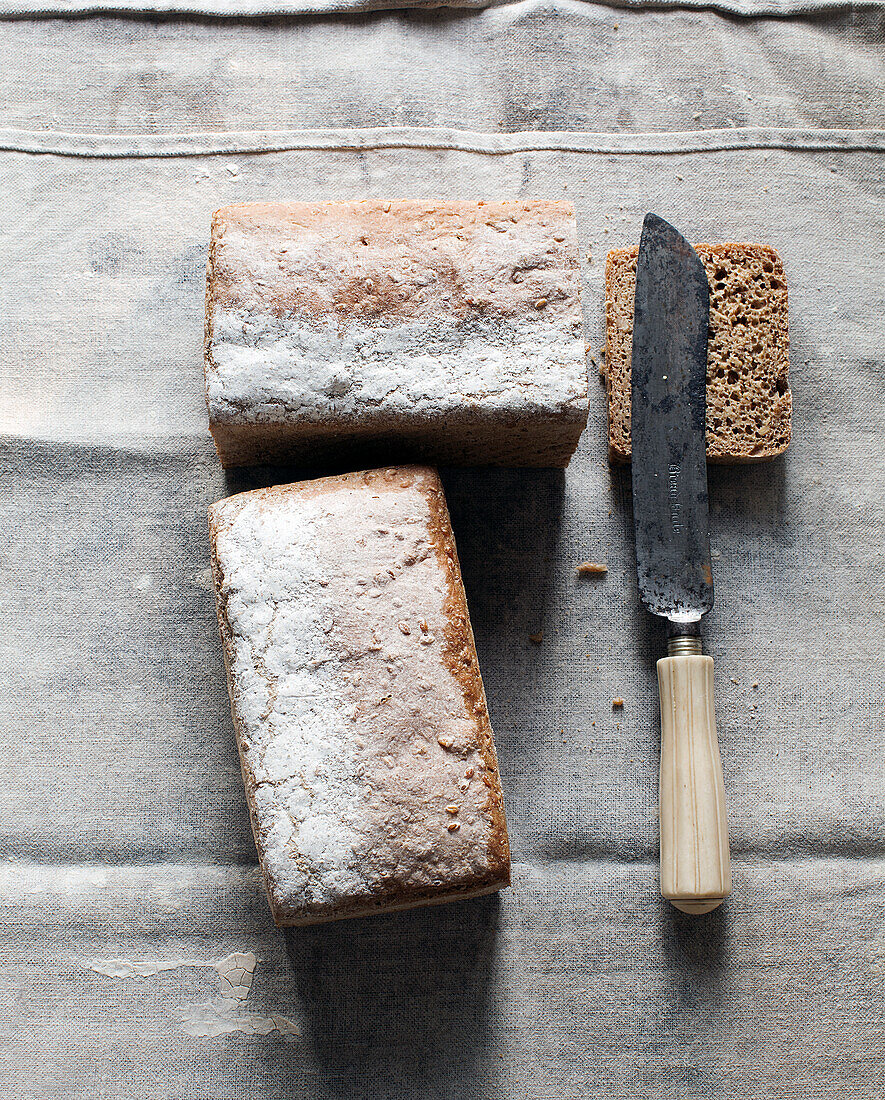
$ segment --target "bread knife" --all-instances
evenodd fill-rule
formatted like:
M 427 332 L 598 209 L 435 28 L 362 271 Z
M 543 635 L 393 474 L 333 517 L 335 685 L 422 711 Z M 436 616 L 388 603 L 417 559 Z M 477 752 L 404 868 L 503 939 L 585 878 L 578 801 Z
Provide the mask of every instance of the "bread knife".
M 703 264 L 689 243 L 669 223 L 650 213 L 644 221 L 637 263 L 632 355 L 632 484 L 638 582 L 641 599 L 648 611 L 667 620 L 668 656 L 657 661 L 662 733 L 660 773 L 660 874 L 662 895 L 685 913 L 703 914 L 717 907 L 731 892 L 731 871 L 723 778 L 714 715 L 712 658 L 702 654 L 700 622 L 713 605 L 714 594 L 709 540 L 705 425 L 709 288 Z

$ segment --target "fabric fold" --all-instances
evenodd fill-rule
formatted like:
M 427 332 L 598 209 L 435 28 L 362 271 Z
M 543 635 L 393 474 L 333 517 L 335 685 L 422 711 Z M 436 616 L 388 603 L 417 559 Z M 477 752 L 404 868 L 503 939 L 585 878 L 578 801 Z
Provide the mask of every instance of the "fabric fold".
M 879 152 L 885 150 L 885 129 L 742 127 L 688 131 L 632 133 L 597 133 L 562 131 L 531 131 L 512 133 L 485 133 L 447 128 L 376 127 L 360 129 L 301 129 L 270 131 L 237 131 L 182 134 L 84 134 L 50 131 L 0 129 L 0 151 L 101 159 L 239 155 L 301 151 L 346 151 L 400 149 L 440 150 L 488 155 L 502 155 L 546 151 L 614 155 L 657 155 L 766 149 L 806 151 Z
M 157 13 L 232 18 L 294 17 L 324 14 L 341 14 L 379 11 L 449 9 L 473 10 L 509 6 L 507 0 L 459 0 L 449 3 L 423 2 L 419 0 L 305 0 L 152 0 L 38 0 L 33 3 L 23 3 L 18 0 L 1 0 L 0 18 L 43 17 L 58 17 L 122 13 L 153 14 Z M 608 0 L 608 6 L 615 11 L 706 10 L 737 17 L 796 16 L 814 15 L 867 8 L 881 9 L 881 0 Z

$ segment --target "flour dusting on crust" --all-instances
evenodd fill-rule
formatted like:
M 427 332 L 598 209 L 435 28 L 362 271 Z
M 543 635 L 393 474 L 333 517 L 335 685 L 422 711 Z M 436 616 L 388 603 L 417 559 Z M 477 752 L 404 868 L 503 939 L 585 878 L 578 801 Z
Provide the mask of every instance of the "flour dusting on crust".
M 216 583 L 233 710 L 258 849 L 277 922 L 294 923 L 496 889 L 508 881 L 509 859 L 494 749 L 441 489 L 436 473 L 415 467 L 350 475 L 249 493 L 220 502 L 211 509 Z
M 587 420 L 588 402 L 574 210 L 563 202 L 373 202 L 253 204 L 223 208 L 213 218 L 207 293 L 206 383 L 210 422 L 224 460 L 242 461 L 270 446 L 294 447 L 322 437 L 411 434 L 439 457 L 565 465 Z M 509 445 L 501 424 L 521 429 Z

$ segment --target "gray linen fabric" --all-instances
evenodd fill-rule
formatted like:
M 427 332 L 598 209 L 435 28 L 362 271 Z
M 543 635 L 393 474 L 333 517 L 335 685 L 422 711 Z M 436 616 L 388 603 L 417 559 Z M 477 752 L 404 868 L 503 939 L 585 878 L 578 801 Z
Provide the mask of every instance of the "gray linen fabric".
M 735 130 L 736 142 L 747 128 L 863 129 L 883 127 L 883 9 L 854 9 L 812 19 L 734 20 L 690 10 L 629 12 L 571 0 L 543 3 L 530 0 L 480 12 L 391 12 L 334 19 L 207 21 L 114 19 L 20 20 L 3 24 L 0 82 L 1 126 L 40 132 L 47 148 L 59 143 L 58 132 L 90 135 L 83 148 L 94 148 L 93 135 L 136 135 L 127 148 L 147 147 L 170 135 L 251 132 L 255 150 L 269 146 L 268 132 L 386 127 L 441 127 L 481 132 L 478 142 L 514 132 L 578 131 L 609 136 L 611 141 L 636 141 L 637 135 L 718 129 Z
M 508 0 L 455 0 L 449 4 L 436 0 L 264 0 L 0 0 L 0 17 L 56 15 L 60 16 L 105 13 L 127 13 L 203 15 L 226 18 L 357 13 L 391 9 L 418 10 L 452 9 L 457 10 L 482 10 L 497 6 L 508 6 Z M 874 12 L 880 9 L 880 0 L 779 0 L 680 0 L 679 8 L 717 11 L 725 15 L 746 16 L 812 16 L 824 13 L 869 9 Z M 621 10 L 649 11 L 666 10 L 676 6 L 672 0 L 615 0 L 610 6 L 616 13 Z M 578 5 L 585 0 L 573 0 Z
M 731 1100 L 884 1096 L 885 857 L 883 480 L 885 253 L 882 11 L 874 6 L 812 19 L 729 20 L 709 11 L 627 12 L 587 4 L 535 1 L 471 12 L 401 13 L 274 21 L 19 20 L 0 24 L 0 173 L 4 206 L 0 286 L 1 717 L 6 734 L 2 804 L 0 1043 L 5 1094 L 19 1098 L 427 1098 L 451 1100 Z M 735 897 L 706 919 L 678 915 L 656 897 L 657 629 L 637 606 L 628 475 L 606 463 L 604 394 L 591 377 L 591 423 L 568 471 L 444 470 L 500 758 L 515 863 L 513 888 L 496 898 L 282 934 L 273 930 L 257 872 L 233 738 L 207 569 L 206 506 L 228 492 L 320 471 L 257 469 L 224 478 L 207 434 L 201 386 L 202 295 L 209 214 L 226 201 L 363 197 L 568 197 L 577 207 L 590 349 L 602 345 L 602 275 L 606 249 L 635 243 L 646 210 L 664 214 L 693 238 L 764 240 L 780 249 L 789 279 L 795 433 L 788 455 L 770 465 L 710 469 L 716 605 L 708 623 L 735 859 Z M 210 964 L 235 951 L 257 955 L 254 980 L 234 1019 Z M 577 579 L 573 567 L 587 557 L 609 562 L 605 580 Z M 158 972 L 126 977 L 124 960 Z

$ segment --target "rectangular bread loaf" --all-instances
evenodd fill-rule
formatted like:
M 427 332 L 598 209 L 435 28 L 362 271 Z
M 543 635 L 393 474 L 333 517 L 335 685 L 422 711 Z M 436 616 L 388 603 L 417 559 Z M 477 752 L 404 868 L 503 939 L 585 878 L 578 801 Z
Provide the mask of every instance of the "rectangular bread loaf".
M 791 439 L 792 399 L 789 387 L 789 353 L 787 285 L 783 266 L 776 250 L 764 245 L 743 243 L 695 244 L 707 273 L 710 290 L 710 321 L 708 351 L 706 428 L 708 462 L 754 462 L 772 458 L 784 452 Z M 606 267 L 606 343 L 605 370 L 608 396 L 610 457 L 618 462 L 630 460 L 631 358 L 637 248 L 609 252 Z
M 210 427 L 224 466 L 369 454 L 452 464 L 566 466 L 589 416 L 575 220 L 571 203 L 555 202 L 367 202 L 251 204 L 222 208 L 213 217 L 207 277 L 205 376 Z
M 277 926 L 311 923 L 474 896 L 498 890 L 509 883 L 510 857 L 496 754 L 447 508 L 438 475 L 430 468 L 404 467 L 343 475 L 240 494 L 213 505 L 209 514 L 212 566 L 232 710 L 255 840 Z

